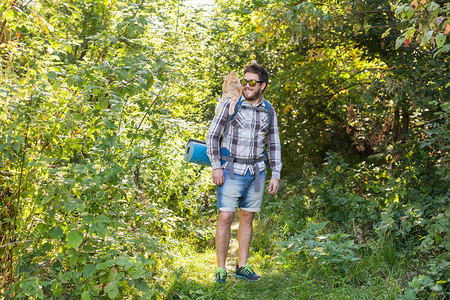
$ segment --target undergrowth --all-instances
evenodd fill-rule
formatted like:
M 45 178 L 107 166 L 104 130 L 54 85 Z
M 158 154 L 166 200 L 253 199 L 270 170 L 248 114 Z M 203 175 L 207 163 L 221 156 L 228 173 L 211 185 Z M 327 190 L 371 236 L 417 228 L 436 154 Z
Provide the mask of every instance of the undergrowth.
M 379 251 L 369 250 L 362 250 L 357 254 L 362 258 L 345 271 L 325 262 L 321 262 L 311 257 L 303 257 L 292 255 L 287 262 L 275 253 L 268 253 L 262 250 L 256 252 L 252 251 L 250 262 L 263 278 L 257 282 L 249 282 L 234 278 L 233 266 L 228 262 L 228 275 L 227 284 L 221 285 L 213 282 L 213 275 L 215 268 L 215 253 L 212 247 L 203 253 L 199 253 L 194 249 L 186 245 L 176 251 L 180 254 L 175 259 L 176 268 L 173 272 L 172 283 L 166 295 L 166 299 L 310 299 L 394 299 L 400 292 L 410 270 L 406 259 L 400 258 L 391 261 L 385 257 L 390 253 L 389 245 L 382 249 L 383 255 L 378 255 Z
M 448 236 L 449 227 L 448 218 L 449 209 L 445 199 L 448 192 L 438 187 L 421 186 L 434 175 L 427 170 L 409 168 L 405 174 L 395 170 L 387 172 L 376 167 L 363 164 L 357 169 L 348 165 L 337 155 L 330 153 L 321 172 L 304 171 L 301 179 L 285 181 L 279 196 L 265 196 L 263 211 L 256 215 L 250 263 L 263 278 L 257 282 L 245 282 L 234 278 L 233 264 L 228 262 L 228 282 L 224 285 L 213 284 L 213 275 L 215 268 L 215 254 L 212 245 L 200 253 L 186 243 L 176 250 L 174 278 L 166 295 L 167 299 L 402 299 L 446 299 L 449 295 L 449 283 Z M 427 203 L 424 193 L 428 190 L 433 197 L 433 203 Z M 446 178 L 433 178 L 444 183 Z

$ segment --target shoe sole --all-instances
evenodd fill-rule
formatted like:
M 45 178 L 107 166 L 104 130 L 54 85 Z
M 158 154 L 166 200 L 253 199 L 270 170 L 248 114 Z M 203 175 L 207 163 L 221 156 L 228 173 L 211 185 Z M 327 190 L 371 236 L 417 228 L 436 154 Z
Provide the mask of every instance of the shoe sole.
M 250 279 L 244 276 L 240 275 L 235 275 L 235 277 L 243 279 L 250 281 L 257 281 L 261 278 L 254 279 Z

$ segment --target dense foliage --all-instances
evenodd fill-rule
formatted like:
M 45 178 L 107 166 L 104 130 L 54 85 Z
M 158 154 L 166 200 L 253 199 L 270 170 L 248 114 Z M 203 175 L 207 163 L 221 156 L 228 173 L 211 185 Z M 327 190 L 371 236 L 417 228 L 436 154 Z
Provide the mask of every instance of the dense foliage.
M 450 78 L 448 53 L 450 49 L 450 5 L 444 1 L 294 1 L 288 0 L 216 1 L 215 10 L 193 8 L 183 1 L 109 0 L 36 1 L 2 0 L 0 7 L 0 287 L 2 298 L 170 298 L 184 293 L 176 281 L 181 276 L 173 263 L 177 248 L 188 243 L 200 252 L 208 248 L 213 237 L 214 193 L 208 169 L 183 162 L 183 147 L 189 137 L 204 138 L 219 93 L 223 75 L 233 70 L 240 75 L 242 68 L 253 59 L 266 66 L 272 76 L 265 95 L 277 110 L 283 149 L 283 189 L 280 196 L 265 198 L 267 205 L 255 232 L 254 251 L 268 256 L 288 271 L 302 263 L 317 265 L 357 286 L 368 284 L 369 261 L 394 263 L 403 259 L 411 263 L 395 294 L 400 298 L 445 298 L 449 293 L 449 146 Z

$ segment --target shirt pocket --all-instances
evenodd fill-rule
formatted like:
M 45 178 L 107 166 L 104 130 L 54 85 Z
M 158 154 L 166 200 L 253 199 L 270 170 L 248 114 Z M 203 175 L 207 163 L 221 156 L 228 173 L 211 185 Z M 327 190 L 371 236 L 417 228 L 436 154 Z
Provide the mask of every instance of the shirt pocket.
M 260 131 L 261 132 L 264 134 L 268 133 L 269 129 L 269 121 L 268 114 L 266 113 L 262 113 L 260 114 L 261 118 Z
M 237 112 L 234 117 L 233 119 L 230 123 L 233 128 L 244 128 L 245 124 L 245 120 L 244 116 L 241 112 Z

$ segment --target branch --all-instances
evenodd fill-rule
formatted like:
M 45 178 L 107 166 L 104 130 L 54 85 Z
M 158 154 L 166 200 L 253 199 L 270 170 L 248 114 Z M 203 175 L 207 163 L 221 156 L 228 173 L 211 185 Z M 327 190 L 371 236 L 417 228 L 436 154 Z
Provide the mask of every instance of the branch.
M 3 37 L 3 33 L 6 26 L 6 21 L 7 23 L 6 17 L 5 19 L 0 26 L 1 26 L 0 31 L 0 43 Z
M 15 242 L 2 245 L 0 247 L 1 248 L 14 245 L 17 244 L 29 242 L 33 242 L 38 240 L 36 239 L 31 239 L 33 240 L 29 240 L 17 241 Z
M 163 89 L 161 89 L 158 93 L 156 97 L 149 107 L 144 115 L 141 120 L 135 132 L 135 135 L 137 132 L 140 128 L 143 122 L 148 114 L 149 111 L 159 98 L 160 95 Z M 133 136 L 132 140 L 131 140 L 129 145 L 128 146 L 129 149 L 133 143 L 135 139 L 135 136 Z
M 427 125 L 431 123 L 433 123 L 442 119 L 443 118 L 437 118 L 427 121 L 420 122 L 412 125 L 411 126 L 410 128 L 414 128 L 421 127 Z

